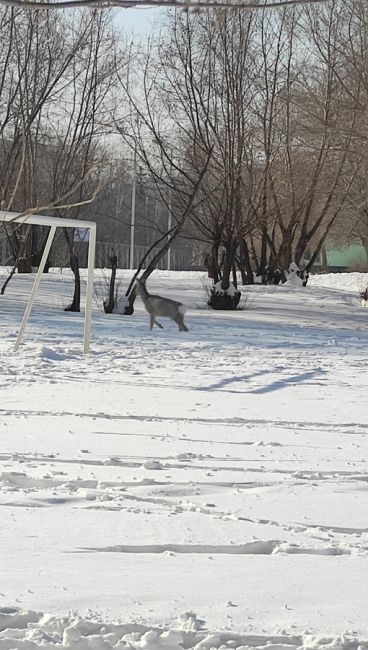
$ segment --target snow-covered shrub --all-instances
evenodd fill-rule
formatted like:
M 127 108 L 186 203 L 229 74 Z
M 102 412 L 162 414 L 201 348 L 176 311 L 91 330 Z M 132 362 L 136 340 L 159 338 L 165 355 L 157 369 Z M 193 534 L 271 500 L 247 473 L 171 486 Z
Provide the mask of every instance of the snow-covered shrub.
M 228 287 L 225 291 L 221 285 L 221 281 L 212 286 L 210 290 L 209 297 L 207 304 L 214 309 L 219 310 L 235 310 L 239 308 L 239 304 L 241 296 L 241 292 L 236 288 L 234 284 L 230 282 Z

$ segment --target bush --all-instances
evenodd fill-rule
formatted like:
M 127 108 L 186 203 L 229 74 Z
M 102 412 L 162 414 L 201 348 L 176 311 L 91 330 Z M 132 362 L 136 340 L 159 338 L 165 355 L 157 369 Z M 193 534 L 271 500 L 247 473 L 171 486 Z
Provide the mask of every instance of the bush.
M 223 290 L 221 287 L 221 281 L 212 286 L 209 292 L 207 304 L 213 309 L 218 310 L 235 310 L 239 309 L 239 304 L 241 296 L 241 292 L 236 289 L 234 285 L 231 282 L 227 290 Z

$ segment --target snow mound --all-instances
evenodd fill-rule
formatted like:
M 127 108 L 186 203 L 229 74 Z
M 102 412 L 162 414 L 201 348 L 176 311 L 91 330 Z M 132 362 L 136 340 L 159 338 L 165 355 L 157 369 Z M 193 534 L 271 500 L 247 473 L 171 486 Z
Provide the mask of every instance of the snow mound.
M 361 640 L 350 634 L 334 637 L 322 637 L 305 634 L 298 636 L 282 634 L 273 636 L 251 635 L 238 635 L 227 632 L 212 633 L 202 629 L 206 623 L 193 612 L 185 612 L 180 615 L 177 626 L 170 629 L 152 629 L 136 623 L 125 624 L 101 622 L 95 618 L 82 618 L 73 616 L 59 617 L 32 611 L 25 611 L 15 608 L 1 608 L 0 613 L 0 650 L 36 650 L 40 647 L 44 650 L 55 650 L 59 648 L 66 648 L 70 650 L 107 650 L 124 648 L 128 650 L 181 650 L 185 648 L 189 650 L 250 650 L 366 650 L 368 646 L 368 639 Z

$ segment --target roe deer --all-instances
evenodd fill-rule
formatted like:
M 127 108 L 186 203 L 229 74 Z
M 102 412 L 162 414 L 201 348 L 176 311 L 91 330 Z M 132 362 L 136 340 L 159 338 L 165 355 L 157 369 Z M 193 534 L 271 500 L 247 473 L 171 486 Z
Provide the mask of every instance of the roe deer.
M 167 317 L 176 322 L 179 328 L 179 331 L 189 331 L 184 322 L 184 315 L 186 310 L 186 306 L 179 302 L 156 295 L 149 294 L 145 286 L 145 282 L 137 278 L 137 290 L 144 304 L 146 310 L 150 316 L 150 329 L 152 330 L 154 323 L 163 330 L 163 326 L 156 320 L 157 315 Z

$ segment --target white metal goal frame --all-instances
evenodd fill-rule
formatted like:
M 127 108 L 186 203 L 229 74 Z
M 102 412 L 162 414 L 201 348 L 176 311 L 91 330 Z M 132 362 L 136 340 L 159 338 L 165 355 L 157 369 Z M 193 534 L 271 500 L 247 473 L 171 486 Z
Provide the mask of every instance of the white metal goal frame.
M 36 215 L 32 214 L 28 215 L 21 215 L 18 213 L 6 212 L 0 210 L 0 230 L 2 223 L 16 223 L 30 225 L 48 226 L 50 229 L 42 256 L 25 310 L 20 328 L 17 337 L 15 345 L 15 352 L 19 348 L 30 314 L 32 307 L 54 237 L 57 227 L 64 227 L 89 229 L 88 266 L 84 326 L 83 352 L 87 353 L 89 348 L 91 333 L 92 301 L 93 297 L 93 277 L 95 256 L 96 240 L 96 223 L 65 218 Z

